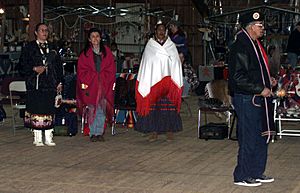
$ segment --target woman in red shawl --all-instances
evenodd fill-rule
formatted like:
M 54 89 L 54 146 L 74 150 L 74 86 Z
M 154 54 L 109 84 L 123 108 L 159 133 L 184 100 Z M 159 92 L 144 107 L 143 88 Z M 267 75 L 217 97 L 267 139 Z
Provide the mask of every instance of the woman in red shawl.
M 109 48 L 103 45 L 101 41 L 101 34 L 100 30 L 95 28 L 91 28 L 88 33 L 86 46 L 80 55 L 78 60 L 77 73 L 77 97 L 78 107 L 81 113 L 83 110 L 83 108 L 88 107 L 88 122 L 90 130 L 90 139 L 92 142 L 99 141 L 104 141 L 104 137 L 103 137 L 106 121 L 111 121 L 113 112 L 114 89 L 116 69 L 113 56 Z

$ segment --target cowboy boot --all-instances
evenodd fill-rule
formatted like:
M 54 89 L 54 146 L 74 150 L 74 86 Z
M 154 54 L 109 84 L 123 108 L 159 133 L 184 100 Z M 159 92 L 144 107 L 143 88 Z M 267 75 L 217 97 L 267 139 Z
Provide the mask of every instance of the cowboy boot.
M 45 144 L 48 146 L 55 146 L 56 145 L 53 141 L 53 129 L 47 129 L 49 130 L 45 130 Z

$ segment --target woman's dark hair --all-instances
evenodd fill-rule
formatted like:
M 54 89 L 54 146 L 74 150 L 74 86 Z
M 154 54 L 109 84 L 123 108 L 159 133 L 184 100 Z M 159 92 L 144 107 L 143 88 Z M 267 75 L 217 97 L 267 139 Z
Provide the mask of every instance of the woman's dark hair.
M 95 32 L 99 33 L 100 37 L 101 35 L 101 31 L 99 29 L 95 28 L 91 28 L 88 32 L 88 34 L 85 46 L 83 51 L 85 56 L 87 56 L 86 54 L 89 49 L 91 46 L 91 44 L 89 40 L 91 33 Z M 102 52 L 104 58 L 105 56 L 106 58 L 106 50 L 102 41 L 100 41 L 100 52 Z

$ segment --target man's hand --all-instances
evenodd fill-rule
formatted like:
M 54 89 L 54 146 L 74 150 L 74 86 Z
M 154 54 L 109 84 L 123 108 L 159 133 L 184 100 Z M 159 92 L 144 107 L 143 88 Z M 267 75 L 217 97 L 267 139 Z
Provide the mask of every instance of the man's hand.
M 273 95 L 272 91 L 268 88 L 265 87 L 261 93 L 261 96 L 266 97 L 268 97 L 273 96 Z
M 47 69 L 43 66 L 37 66 L 33 68 L 34 71 L 39 74 L 41 74 Z

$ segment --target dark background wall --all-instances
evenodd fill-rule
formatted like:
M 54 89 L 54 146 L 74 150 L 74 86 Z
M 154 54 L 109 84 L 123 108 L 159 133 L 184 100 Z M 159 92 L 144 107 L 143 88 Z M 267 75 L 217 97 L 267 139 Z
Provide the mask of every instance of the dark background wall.
M 68 6 L 91 5 L 101 5 L 105 6 L 110 5 L 114 5 L 117 3 L 142 3 L 148 6 L 149 9 L 154 9 L 158 8 L 164 10 L 174 10 L 174 14 L 178 15 L 183 28 L 186 31 L 188 40 L 188 45 L 193 58 L 193 66 L 203 65 L 203 33 L 198 30 L 199 24 L 203 22 L 203 17 L 221 14 L 220 13 L 222 7 L 223 13 L 234 11 L 263 4 L 263 0 L 222 0 L 224 1 L 216 0 L 211 0 L 207 3 L 203 0 L 129 0 L 79 0 L 44 0 L 44 7 L 51 6 L 55 7 L 62 6 Z M 18 6 L 23 5 L 28 6 L 29 0 L 1 0 L 0 6 L 10 8 L 8 9 L 13 10 L 6 14 L 8 18 L 19 18 Z M 284 8 L 290 8 L 289 1 L 287 0 L 269 0 L 267 5 L 275 5 Z M 93 18 L 98 22 L 113 22 L 114 18 L 107 18 L 103 17 Z M 149 17 L 150 19 L 145 21 L 145 22 L 149 21 L 150 30 L 157 21 L 157 17 Z M 70 24 L 74 23 L 77 18 L 72 16 L 68 18 Z M 69 34 L 68 29 L 64 29 L 61 33 Z M 81 43 L 78 48 L 79 48 L 83 45 Z M 63 27 L 63 25 L 59 25 L 59 27 Z

